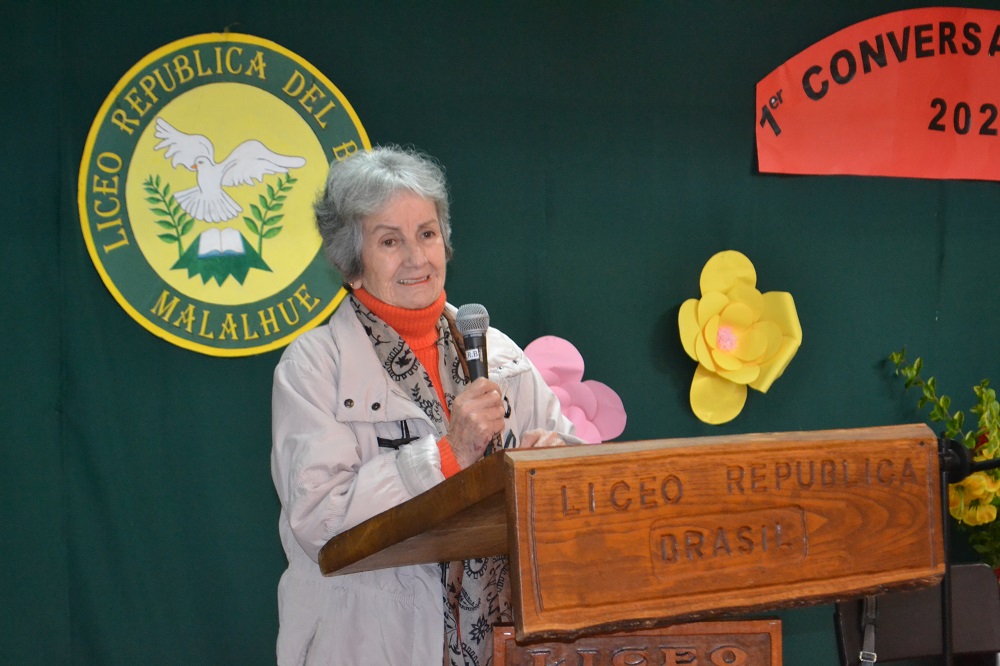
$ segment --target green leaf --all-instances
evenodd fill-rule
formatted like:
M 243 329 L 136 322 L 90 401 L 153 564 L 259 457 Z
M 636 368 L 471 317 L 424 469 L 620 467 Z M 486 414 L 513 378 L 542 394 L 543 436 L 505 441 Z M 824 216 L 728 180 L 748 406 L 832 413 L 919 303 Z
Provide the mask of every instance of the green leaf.
M 170 243 L 178 243 L 179 239 L 175 235 L 167 234 L 159 234 L 158 237 L 165 242 Z
M 150 211 L 155 214 L 167 217 L 171 217 L 170 212 L 164 209 L 160 208 L 151 208 Z
M 275 197 L 275 192 L 273 188 L 269 183 L 266 187 L 269 199 L 274 199 Z
M 160 204 L 162 200 L 158 197 L 146 197 L 146 202 L 152 204 Z
M 252 211 L 253 217 L 258 221 L 263 222 L 263 216 L 260 209 L 254 204 L 250 205 Z
M 256 235 L 262 235 L 256 223 L 251 219 L 247 217 L 244 217 L 245 225 Z
M 194 224 L 194 219 L 189 218 L 181 224 L 180 231 L 180 235 L 186 235 L 190 231 Z
M 270 209 L 272 211 L 277 211 L 282 209 L 283 208 L 283 204 L 279 203 L 275 203 Z
M 163 195 L 164 199 L 165 199 L 170 196 L 170 184 L 166 183 L 163 190 Z
M 158 225 L 167 230 L 173 231 L 175 228 L 173 223 L 169 221 L 160 219 L 153 220 Z
M 269 229 L 264 232 L 263 237 L 265 239 L 269 239 L 274 237 L 282 231 L 283 227 L 278 227 L 276 228 Z
M 281 220 L 284 216 L 283 214 L 279 214 L 272 217 L 265 222 L 264 221 L 264 226 L 271 226 L 275 224 Z
M 263 195 L 259 195 L 258 199 L 260 203 L 263 210 L 268 210 L 270 209 L 270 205 L 267 200 Z

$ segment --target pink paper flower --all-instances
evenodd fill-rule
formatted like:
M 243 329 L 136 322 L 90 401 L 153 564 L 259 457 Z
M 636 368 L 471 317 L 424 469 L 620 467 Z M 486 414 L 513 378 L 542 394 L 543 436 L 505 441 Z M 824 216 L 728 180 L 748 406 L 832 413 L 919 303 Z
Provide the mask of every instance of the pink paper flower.
M 599 443 L 613 439 L 623 433 L 626 422 L 626 415 L 622 401 L 615 391 L 603 383 L 592 380 L 583 381 L 584 361 L 578 350 L 567 340 L 554 336 L 542 336 L 525 347 L 525 353 L 538 370 L 546 383 L 559 398 L 563 413 L 575 426 L 577 436 L 589 443 Z

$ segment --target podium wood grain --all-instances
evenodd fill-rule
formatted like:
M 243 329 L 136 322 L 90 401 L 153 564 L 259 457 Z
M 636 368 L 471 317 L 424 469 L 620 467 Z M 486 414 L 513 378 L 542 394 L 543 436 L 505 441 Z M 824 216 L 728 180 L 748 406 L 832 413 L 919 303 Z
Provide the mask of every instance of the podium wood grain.
M 571 637 L 597 631 L 624 631 L 736 613 L 834 601 L 873 592 L 935 584 L 944 572 L 936 437 L 923 424 L 873 428 L 663 440 L 507 452 L 487 458 L 426 493 L 332 539 L 320 553 L 321 570 L 328 575 L 392 566 L 505 554 L 510 557 L 518 639 Z

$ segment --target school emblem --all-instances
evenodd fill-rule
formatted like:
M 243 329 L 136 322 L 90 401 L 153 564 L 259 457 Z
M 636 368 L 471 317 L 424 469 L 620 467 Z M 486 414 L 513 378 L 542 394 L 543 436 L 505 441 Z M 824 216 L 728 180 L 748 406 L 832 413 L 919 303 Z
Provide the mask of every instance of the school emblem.
M 89 132 L 80 169 L 78 198 L 82 231 L 96 269 L 119 304 L 145 329 L 181 347 L 213 356 L 246 356 L 287 345 L 296 335 L 325 321 L 345 295 L 340 278 L 323 257 L 311 207 L 323 187 L 329 163 L 370 147 L 369 139 L 348 100 L 324 75 L 302 58 L 273 42 L 246 35 L 228 33 L 193 36 L 167 45 L 146 56 L 122 78 L 107 97 Z

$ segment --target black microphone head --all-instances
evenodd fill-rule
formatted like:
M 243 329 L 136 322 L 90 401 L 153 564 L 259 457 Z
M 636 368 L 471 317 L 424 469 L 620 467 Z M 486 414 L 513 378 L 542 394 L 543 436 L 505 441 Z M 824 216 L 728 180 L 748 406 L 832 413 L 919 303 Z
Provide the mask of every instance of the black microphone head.
M 456 316 L 456 324 L 460 333 L 464 336 L 477 335 L 485 335 L 489 325 L 489 315 L 485 307 L 480 304 L 473 303 L 462 305 L 458 310 Z

